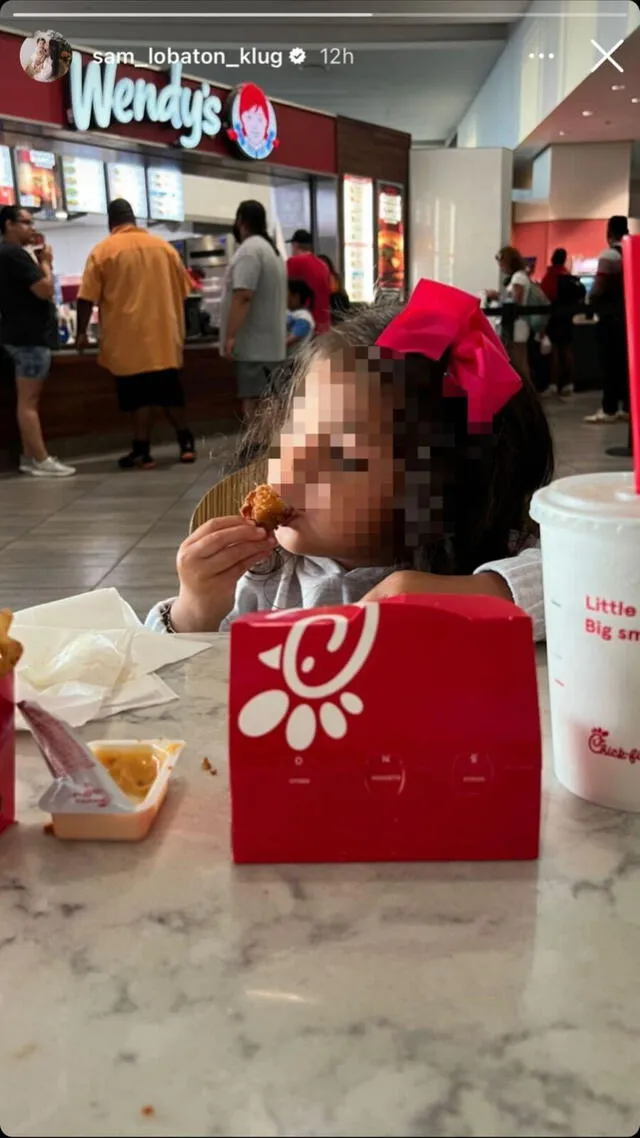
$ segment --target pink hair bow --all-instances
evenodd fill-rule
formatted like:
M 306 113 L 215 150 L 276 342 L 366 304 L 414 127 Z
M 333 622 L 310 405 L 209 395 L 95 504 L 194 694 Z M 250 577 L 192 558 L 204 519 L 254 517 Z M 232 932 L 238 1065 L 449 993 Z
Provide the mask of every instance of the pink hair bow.
M 506 351 L 497 335 L 480 309 L 480 302 L 471 295 L 453 287 L 424 279 L 417 284 L 406 306 L 390 323 L 377 340 L 376 345 L 401 355 L 420 354 L 434 361 L 439 360 L 447 349 L 452 349 L 442 391 L 446 395 L 466 393 L 469 432 L 483 431 L 491 426 L 494 417 L 522 386 L 522 381 L 511 365 Z

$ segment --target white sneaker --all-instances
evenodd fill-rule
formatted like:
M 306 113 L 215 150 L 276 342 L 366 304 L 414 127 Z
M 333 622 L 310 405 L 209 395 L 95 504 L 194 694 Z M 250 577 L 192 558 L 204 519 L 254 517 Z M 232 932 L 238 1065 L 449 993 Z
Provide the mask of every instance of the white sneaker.
M 32 459 L 22 459 L 20 465 L 20 471 L 38 477 L 46 477 L 59 478 L 73 476 L 76 472 L 75 468 L 64 464 L 52 456 L 48 456 L 45 460 L 39 461 Z
M 555 385 L 551 385 L 546 389 L 540 393 L 540 398 L 544 400 L 554 397 L 558 394 L 558 390 Z
M 606 414 L 601 408 L 592 415 L 584 417 L 584 423 L 595 424 L 606 424 L 615 423 L 617 420 L 617 415 L 613 414 L 614 415 Z
M 629 422 L 630 418 L 629 412 L 623 410 L 619 410 L 616 414 L 616 420 L 622 422 Z

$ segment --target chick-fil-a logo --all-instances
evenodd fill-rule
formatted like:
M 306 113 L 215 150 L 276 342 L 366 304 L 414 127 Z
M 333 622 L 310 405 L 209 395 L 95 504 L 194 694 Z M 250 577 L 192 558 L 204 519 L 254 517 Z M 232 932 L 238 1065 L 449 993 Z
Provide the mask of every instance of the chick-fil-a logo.
M 299 657 L 305 631 L 313 625 L 332 622 L 333 628 L 325 650 L 329 653 L 336 653 L 345 642 L 350 622 L 345 615 L 318 613 L 296 621 L 290 629 L 284 644 L 259 654 L 258 659 L 267 667 L 281 672 L 287 690 L 275 688 L 264 691 L 253 697 L 243 706 L 238 717 L 238 729 L 247 737 L 257 738 L 269 734 L 287 718 L 285 737 L 290 750 L 298 752 L 307 750 L 316 738 L 318 722 L 328 737 L 338 740 L 344 738 L 349 727 L 345 713 L 358 716 L 364 709 L 364 703 L 358 695 L 345 689 L 360 671 L 368 658 L 375 642 L 379 621 L 379 605 L 372 603 L 363 605 L 363 623 L 358 642 L 351 656 L 337 673 L 327 681 L 315 685 L 307 683 L 302 676 L 314 670 L 316 659 L 309 655 Z M 291 694 L 302 701 L 290 713 Z M 337 702 L 328 698 L 340 693 Z M 272 614 L 276 620 L 286 614 Z
M 206 82 L 201 83 L 200 88 L 182 85 L 182 63 L 172 63 L 168 82 L 162 88 L 143 78 L 134 79 L 127 76 L 117 79 L 117 63 L 92 60 L 84 67 L 81 53 L 73 52 L 69 74 L 71 117 L 76 130 L 87 131 L 93 126 L 106 130 L 114 121 L 120 124 L 147 121 L 170 125 L 180 133 L 179 144 L 186 149 L 196 149 L 204 136 L 211 138 L 220 133 L 222 103 L 218 96 L 211 93 L 211 86 Z
M 252 83 L 244 83 L 230 95 L 225 108 L 225 127 L 228 138 L 234 143 L 244 157 L 256 160 L 266 159 L 278 145 L 276 114 L 273 105 L 260 87 Z
M 630 751 L 620 747 L 613 747 L 607 743 L 610 733 L 606 730 L 600 727 L 594 727 L 590 733 L 588 741 L 588 746 L 591 753 L 628 761 L 632 765 L 640 761 L 640 749 L 635 748 Z

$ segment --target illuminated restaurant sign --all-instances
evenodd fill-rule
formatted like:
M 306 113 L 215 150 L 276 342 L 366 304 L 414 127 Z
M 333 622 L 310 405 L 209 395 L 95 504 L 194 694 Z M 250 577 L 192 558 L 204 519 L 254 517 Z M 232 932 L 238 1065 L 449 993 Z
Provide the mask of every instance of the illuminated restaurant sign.
M 69 74 L 70 96 L 70 118 L 77 130 L 86 131 L 96 128 L 107 129 L 114 123 L 126 125 L 133 122 L 150 122 L 170 125 L 179 132 L 179 144 L 188 150 L 198 147 L 203 137 L 213 138 L 222 132 L 235 149 L 244 157 L 259 160 L 267 158 L 278 145 L 276 115 L 273 105 L 261 88 L 252 83 L 243 84 L 230 94 L 223 114 L 221 98 L 211 92 L 211 85 L 203 80 L 199 89 L 182 83 L 182 62 L 175 62 L 171 65 L 168 82 L 160 88 L 146 78 L 117 77 L 118 62 L 94 58 L 84 65 L 81 53 L 73 52 Z
M 93 127 L 108 129 L 112 123 L 125 124 L 146 121 L 170 125 L 179 132 L 179 144 L 186 149 L 195 149 L 205 136 L 213 139 L 222 129 L 221 117 L 222 105 L 220 98 L 212 93 L 209 83 L 203 81 L 199 88 L 182 85 L 182 63 L 175 63 L 171 66 L 168 83 L 160 87 L 144 78 L 117 77 L 118 64 L 114 62 L 101 63 L 95 59 L 89 61 L 85 67 L 80 53 L 74 51 L 69 72 L 71 113 L 75 129 L 88 132 Z

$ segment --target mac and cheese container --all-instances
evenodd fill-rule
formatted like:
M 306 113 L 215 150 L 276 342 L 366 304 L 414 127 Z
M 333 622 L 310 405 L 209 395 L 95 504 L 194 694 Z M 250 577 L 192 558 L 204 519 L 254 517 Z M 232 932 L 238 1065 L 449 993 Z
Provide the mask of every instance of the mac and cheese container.
M 129 811 L 112 812 L 107 808 L 87 810 L 73 808 L 77 805 L 72 795 L 60 795 L 54 783 L 40 801 L 41 808 L 50 813 L 54 836 L 63 840 L 140 841 L 148 835 L 166 799 L 171 775 L 185 745 L 183 741 L 152 739 L 148 740 L 100 740 L 91 742 L 86 746 L 96 755 L 133 754 L 137 751 L 146 755 L 150 752 L 157 767 L 157 775 L 146 796 Z

